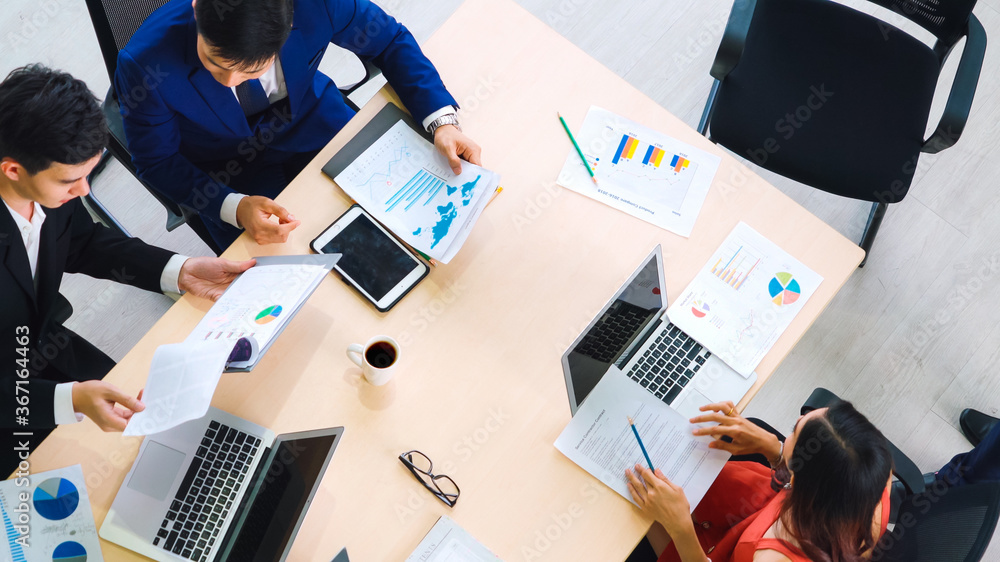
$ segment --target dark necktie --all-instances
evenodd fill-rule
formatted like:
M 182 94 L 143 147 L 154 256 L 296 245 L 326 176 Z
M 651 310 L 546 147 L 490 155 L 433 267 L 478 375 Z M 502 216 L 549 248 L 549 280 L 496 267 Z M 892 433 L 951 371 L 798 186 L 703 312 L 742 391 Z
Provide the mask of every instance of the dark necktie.
M 248 117 L 255 115 L 267 109 L 270 105 L 266 94 L 263 87 L 258 79 L 252 79 L 244 82 L 236 86 L 236 95 L 245 115 Z

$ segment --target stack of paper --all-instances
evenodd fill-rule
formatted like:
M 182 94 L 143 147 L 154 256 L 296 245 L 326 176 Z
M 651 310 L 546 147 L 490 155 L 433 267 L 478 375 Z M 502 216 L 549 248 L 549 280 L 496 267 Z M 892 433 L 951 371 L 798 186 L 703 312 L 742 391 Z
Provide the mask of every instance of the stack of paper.
M 462 162 L 462 173 L 456 176 L 451 170 L 446 158 L 404 122 L 399 121 L 358 157 L 354 162 L 334 178 L 337 184 L 368 212 L 410 246 L 443 263 L 448 263 L 459 251 L 499 183 L 499 176 L 493 172 L 467 162 Z
M 229 370 L 250 370 L 266 352 L 291 319 L 333 267 L 339 256 L 308 255 L 304 256 L 278 256 L 257 258 L 257 265 L 243 273 L 235 280 L 194 329 L 185 341 L 190 343 L 222 340 L 232 342 L 244 337 L 252 338 L 259 347 L 248 361 L 231 365 Z

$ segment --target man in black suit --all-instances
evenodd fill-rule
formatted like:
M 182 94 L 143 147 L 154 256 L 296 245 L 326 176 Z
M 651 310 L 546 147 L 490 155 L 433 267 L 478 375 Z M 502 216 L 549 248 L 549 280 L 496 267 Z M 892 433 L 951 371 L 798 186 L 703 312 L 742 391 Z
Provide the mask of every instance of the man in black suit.
M 64 271 L 125 283 L 151 291 L 188 292 L 215 300 L 234 277 L 253 265 L 253 261 L 239 263 L 217 258 L 187 258 L 127 237 L 93 222 L 78 197 L 89 193 L 87 177 L 99 160 L 108 133 L 99 104 L 85 84 L 69 75 L 37 65 L 14 70 L 0 85 L 0 264 L 0 434 L 0 470 L 11 471 L 54 426 L 89 418 L 106 431 L 122 431 L 133 412 L 144 409 L 140 400 L 127 395 L 101 380 L 116 363 L 100 350 L 62 325 L 73 312 L 69 302 L 58 292 Z

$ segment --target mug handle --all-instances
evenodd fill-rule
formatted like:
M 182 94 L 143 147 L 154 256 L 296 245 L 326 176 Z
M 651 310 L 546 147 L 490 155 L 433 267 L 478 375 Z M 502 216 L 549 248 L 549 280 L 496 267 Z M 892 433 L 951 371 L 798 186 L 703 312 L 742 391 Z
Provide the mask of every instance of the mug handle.
M 349 359 L 357 366 L 363 368 L 363 359 L 362 361 L 363 345 L 354 343 L 356 344 L 352 344 L 348 347 L 346 352 Z

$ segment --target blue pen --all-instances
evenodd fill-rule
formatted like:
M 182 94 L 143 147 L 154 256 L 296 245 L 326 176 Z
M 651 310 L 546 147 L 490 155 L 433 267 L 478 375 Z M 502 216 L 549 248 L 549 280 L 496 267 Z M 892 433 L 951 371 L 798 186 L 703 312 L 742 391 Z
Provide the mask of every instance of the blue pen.
M 654 467 L 641 439 L 637 430 L 631 417 L 627 417 L 629 423 L 644 456 L 651 471 L 655 471 Z

